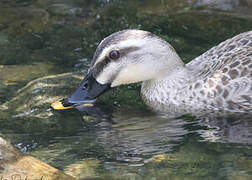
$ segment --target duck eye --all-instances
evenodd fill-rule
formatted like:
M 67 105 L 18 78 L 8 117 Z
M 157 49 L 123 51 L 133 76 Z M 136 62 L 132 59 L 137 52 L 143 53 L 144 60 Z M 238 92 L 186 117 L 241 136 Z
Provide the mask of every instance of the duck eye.
M 113 50 L 109 53 L 109 57 L 114 60 L 118 59 L 120 56 L 120 55 L 119 51 L 115 50 Z

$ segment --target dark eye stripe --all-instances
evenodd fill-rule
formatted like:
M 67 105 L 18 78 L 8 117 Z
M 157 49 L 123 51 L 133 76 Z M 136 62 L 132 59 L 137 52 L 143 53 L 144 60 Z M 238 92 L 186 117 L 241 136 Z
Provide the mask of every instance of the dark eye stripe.
M 98 76 L 106 66 L 110 63 L 111 59 L 108 58 L 110 57 L 106 57 L 104 58 L 106 59 L 102 60 L 95 65 L 93 75 L 95 76 L 93 77 L 98 77 Z M 126 55 L 134 51 L 136 51 L 141 48 L 134 46 L 132 47 L 125 48 L 121 50 L 120 51 L 120 57 L 121 57 Z M 119 57 L 118 61 L 119 63 L 120 59 Z

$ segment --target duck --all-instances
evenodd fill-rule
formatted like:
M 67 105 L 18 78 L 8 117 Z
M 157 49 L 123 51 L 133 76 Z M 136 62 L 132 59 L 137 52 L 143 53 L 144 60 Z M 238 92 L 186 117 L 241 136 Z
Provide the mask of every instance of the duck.
M 67 103 L 76 106 L 93 103 L 101 95 L 109 89 L 123 85 L 142 82 L 141 87 L 141 95 L 144 102 L 154 111 L 166 112 L 170 111 L 177 112 L 191 112 L 211 110 L 234 112 L 252 112 L 252 31 L 245 32 L 226 40 L 197 57 L 186 64 L 182 60 L 171 45 L 166 41 L 158 36 L 148 31 L 132 29 L 127 29 L 111 34 L 100 42 L 93 56 L 90 67 L 86 75 L 75 92 L 67 99 Z

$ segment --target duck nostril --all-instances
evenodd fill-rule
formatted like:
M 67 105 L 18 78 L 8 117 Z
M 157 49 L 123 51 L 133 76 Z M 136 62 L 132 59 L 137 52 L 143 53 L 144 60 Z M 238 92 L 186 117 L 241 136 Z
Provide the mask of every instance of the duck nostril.
M 83 85 L 83 89 L 87 89 L 88 87 L 88 83 L 84 83 Z

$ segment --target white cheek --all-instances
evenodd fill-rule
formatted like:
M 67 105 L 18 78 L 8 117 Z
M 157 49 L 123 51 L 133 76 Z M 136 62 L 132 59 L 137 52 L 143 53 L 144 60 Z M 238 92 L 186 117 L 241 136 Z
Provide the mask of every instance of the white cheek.
M 118 63 L 112 62 L 110 63 L 109 64 L 109 65 L 102 70 L 102 71 L 98 76 L 97 78 L 96 76 L 96 81 L 100 83 L 101 84 L 106 84 L 111 83 L 110 81 L 117 72 L 119 67 L 118 68 Z
M 111 87 L 114 87 L 119 85 L 126 84 L 134 83 L 148 80 L 153 79 L 156 75 L 156 67 L 152 63 L 146 64 L 142 64 L 142 63 L 140 64 L 130 64 L 123 68 L 115 78 L 111 85 Z

